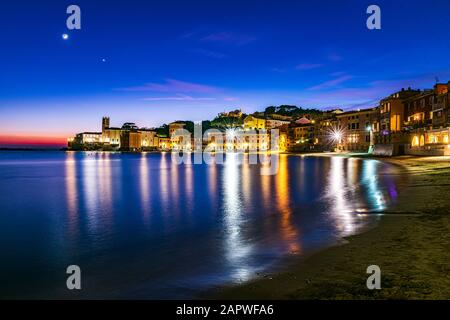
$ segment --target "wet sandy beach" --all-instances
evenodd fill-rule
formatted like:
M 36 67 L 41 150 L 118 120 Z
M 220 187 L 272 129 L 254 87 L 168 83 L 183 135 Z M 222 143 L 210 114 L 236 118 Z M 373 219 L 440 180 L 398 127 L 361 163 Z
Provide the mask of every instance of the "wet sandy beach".
M 362 234 L 345 238 L 341 244 L 317 253 L 288 267 L 286 271 L 274 274 L 267 274 L 254 281 L 236 287 L 216 289 L 212 296 L 216 298 L 231 299 L 450 299 L 450 157 L 402 157 L 379 159 L 402 167 L 401 174 L 407 174 L 410 178 L 399 195 L 398 202 L 384 213 L 378 226 Z M 381 290 L 368 290 L 366 286 L 367 277 L 366 270 L 369 265 L 378 265 L 381 269 Z

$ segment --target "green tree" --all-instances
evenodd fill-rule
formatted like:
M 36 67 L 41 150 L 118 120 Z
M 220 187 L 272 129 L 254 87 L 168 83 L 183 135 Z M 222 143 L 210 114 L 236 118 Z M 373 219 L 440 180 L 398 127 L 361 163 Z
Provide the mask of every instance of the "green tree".
M 157 135 L 167 137 L 169 136 L 169 128 L 167 124 L 163 124 L 163 125 L 155 129 L 155 130 L 157 134 Z

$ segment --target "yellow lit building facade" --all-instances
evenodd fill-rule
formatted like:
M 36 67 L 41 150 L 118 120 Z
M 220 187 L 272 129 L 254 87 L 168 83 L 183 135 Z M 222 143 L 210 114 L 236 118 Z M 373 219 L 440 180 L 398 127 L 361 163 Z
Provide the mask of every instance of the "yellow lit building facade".
M 159 149 L 165 151 L 170 150 L 171 143 L 171 139 L 167 137 L 160 137 L 156 136 L 155 140 L 157 145 Z
M 158 147 L 156 139 L 156 132 L 152 130 L 144 129 L 140 129 L 139 131 L 141 135 L 141 148 L 145 150 L 146 149 L 151 149 L 156 148 Z
M 120 139 L 121 129 L 119 128 L 106 128 L 102 133 L 102 142 L 106 144 L 108 144 L 112 146 L 116 146 L 120 148 Z
M 180 135 L 180 130 L 184 129 L 186 124 L 185 123 L 180 121 L 176 121 L 169 124 L 170 149 L 177 150 L 185 149 L 187 144 L 185 140 L 186 138 Z
M 407 153 L 414 155 L 426 155 L 435 156 L 450 155 L 450 146 L 449 142 L 450 132 L 450 117 L 449 113 L 450 107 L 450 82 L 446 83 L 437 83 L 432 90 L 427 90 L 408 100 L 406 105 L 407 109 L 408 122 L 407 125 L 411 128 L 410 133 L 410 147 Z
M 249 115 L 244 120 L 244 130 L 265 130 L 266 128 L 266 121 L 264 118 L 260 118 L 255 116 Z
M 343 151 L 367 152 L 374 143 L 373 136 L 378 130 L 378 108 L 373 108 L 371 109 L 367 109 L 342 113 L 336 116 L 337 120 L 337 125 L 342 134 L 342 138 L 338 141 L 337 146 L 338 150 Z
M 444 156 L 450 156 L 450 146 L 449 142 L 450 132 L 450 128 L 446 128 L 423 130 L 416 130 L 411 136 L 411 146 L 407 153 L 414 155 Z

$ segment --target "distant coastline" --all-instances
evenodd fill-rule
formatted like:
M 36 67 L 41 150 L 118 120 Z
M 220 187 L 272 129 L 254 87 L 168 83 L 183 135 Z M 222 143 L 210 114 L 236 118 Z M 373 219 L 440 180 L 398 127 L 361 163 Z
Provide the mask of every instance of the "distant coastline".
M 61 147 L 37 147 L 0 147 L 0 151 L 67 151 L 67 148 Z

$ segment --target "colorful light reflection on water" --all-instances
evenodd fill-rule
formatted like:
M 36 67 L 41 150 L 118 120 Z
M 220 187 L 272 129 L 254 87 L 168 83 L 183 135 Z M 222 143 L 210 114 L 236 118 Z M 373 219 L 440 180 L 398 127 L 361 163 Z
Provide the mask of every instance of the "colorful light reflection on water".
M 106 298 L 186 298 L 217 285 L 241 282 L 254 278 L 258 272 L 267 272 L 279 267 L 281 261 L 294 255 L 302 255 L 331 244 L 341 237 L 353 234 L 376 222 L 379 216 L 367 213 L 384 211 L 397 197 L 401 176 L 395 174 L 397 168 L 379 161 L 339 157 L 305 157 L 280 155 L 278 173 L 273 176 L 260 175 L 259 165 L 249 164 L 247 157 L 242 164 L 235 154 L 228 155 L 224 164 L 216 165 L 174 164 L 170 154 L 69 153 L 55 152 L 0 152 L 0 252 L 2 256 L 0 297 L 65 298 L 69 297 Z M 77 264 L 83 269 L 83 290 L 76 294 L 65 291 L 65 268 L 70 264 Z

